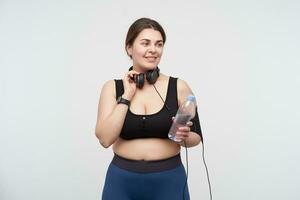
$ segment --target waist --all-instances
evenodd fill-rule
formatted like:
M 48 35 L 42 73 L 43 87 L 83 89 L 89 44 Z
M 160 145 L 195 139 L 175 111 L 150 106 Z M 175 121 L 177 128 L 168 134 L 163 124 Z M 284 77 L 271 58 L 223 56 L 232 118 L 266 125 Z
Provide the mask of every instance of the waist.
M 152 160 L 148 161 L 142 160 L 133 160 L 122 157 L 116 154 L 114 154 L 114 156 L 112 160 L 112 163 L 120 168 L 130 171 L 140 173 L 147 173 L 158 172 L 172 169 L 177 167 L 180 165 L 182 165 L 180 153 L 170 158 L 169 158 L 158 160 Z
M 114 153 L 122 157 L 133 160 L 158 160 L 167 158 L 172 157 L 177 154 L 180 153 L 180 145 L 168 139 L 163 139 L 153 138 L 143 139 L 125 140 L 121 138 L 119 138 L 113 145 L 113 149 Z

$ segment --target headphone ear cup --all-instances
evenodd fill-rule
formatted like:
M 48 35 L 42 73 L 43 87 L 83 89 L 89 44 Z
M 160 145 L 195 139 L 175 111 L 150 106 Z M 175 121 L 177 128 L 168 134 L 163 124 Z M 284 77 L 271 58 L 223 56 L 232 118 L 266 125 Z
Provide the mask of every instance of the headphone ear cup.
M 148 71 L 146 74 L 146 78 L 147 80 L 150 84 L 154 84 L 156 81 L 159 75 L 159 69 L 157 68 L 158 69 Z
M 137 75 L 134 75 L 134 80 L 138 89 L 139 87 L 141 89 L 143 87 L 144 83 L 144 75 L 145 74 L 141 73 Z

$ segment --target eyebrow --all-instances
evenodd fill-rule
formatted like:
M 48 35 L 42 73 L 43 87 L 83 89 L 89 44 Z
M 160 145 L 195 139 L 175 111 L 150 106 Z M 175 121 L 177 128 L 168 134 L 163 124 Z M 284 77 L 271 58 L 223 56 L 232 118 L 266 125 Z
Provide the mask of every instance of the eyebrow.
M 145 39 L 141 39 L 140 41 L 144 40 L 150 42 L 151 40 L 144 38 Z M 156 43 L 159 42 L 163 42 L 163 40 L 157 40 Z

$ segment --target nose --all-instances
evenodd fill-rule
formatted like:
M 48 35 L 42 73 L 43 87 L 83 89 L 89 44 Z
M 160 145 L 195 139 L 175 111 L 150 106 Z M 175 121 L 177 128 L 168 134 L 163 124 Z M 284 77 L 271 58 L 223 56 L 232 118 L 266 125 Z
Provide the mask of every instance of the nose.
M 152 52 L 156 52 L 156 46 L 154 45 L 150 45 L 149 47 L 149 51 Z

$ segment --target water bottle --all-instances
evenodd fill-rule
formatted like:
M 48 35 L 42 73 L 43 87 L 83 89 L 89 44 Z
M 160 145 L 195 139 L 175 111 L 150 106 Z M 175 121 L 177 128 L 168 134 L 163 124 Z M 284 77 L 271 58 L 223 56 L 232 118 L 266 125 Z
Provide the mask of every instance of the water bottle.
M 170 139 L 176 142 L 181 142 L 181 139 L 177 139 L 175 134 L 177 131 L 179 127 L 186 126 L 187 122 L 194 118 L 196 111 L 196 100 L 194 95 L 189 95 L 186 100 L 179 108 L 177 112 L 174 120 L 168 134 L 169 139 Z

